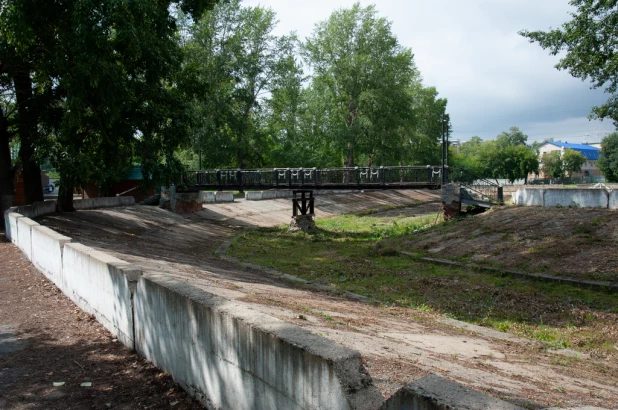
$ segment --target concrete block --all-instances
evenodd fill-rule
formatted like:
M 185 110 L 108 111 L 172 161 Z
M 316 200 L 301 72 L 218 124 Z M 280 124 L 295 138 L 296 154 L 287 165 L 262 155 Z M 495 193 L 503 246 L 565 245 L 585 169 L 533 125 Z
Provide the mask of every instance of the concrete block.
M 328 409 L 332 410 L 349 409 L 379 409 L 383 403 L 383 398 L 364 369 L 358 352 L 346 348 L 307 331 L 251 309 L 245 305 L 215 296 L 187 283 L 170 278 L 142 278 L 138 282 L 135 306 L 136 350 L 157 366 L 172 375 L 174 379 L 209 408 L 246 410 L 253 409 L 284 409 L 288 410 Z
M 122 342 L 130 348 L 134 348 L 133 301 L 133 290 L 141 272 L 139 268 L 105 253 L 77 243 L 67 243 L 64 247 L 62 281 L 61 290 L 83 310 L 95 316 L 97 320 Z
M 135 204 L 135 198 L 132 196 L 119 196 L 121 197 L 117 197 L 119 201 L 118 207 L 119 206 L 134 206 Z
M 215 201 L 218 202 L 234 202 L 234 197 L 233 192 L 229 191 L 217 191 L 215 194 Z
M 598 208 L 608 208 L 608 194 L 606 190 L 602 189 L 548 189 L 544 195 L 544 206 L 547 207 L 561 206 L 566 207 L 570 206 Z
M 618 192 L 617 190 L 613 190 L 613 191 L 609 193 L 608 204 L 609 209 L 618 209 Z
M 71 238 L 62 235 L 45 226 L 34 226 L 31 233 L 32 239 L 32 263 L 49 279 L 60 288 L 62 280 L 62 263 L 63 249 L 65 244 L 70 242 Z
M 292 198 L 293 196 L 293 192 L 290 190 L 279 190 L 275 191 L 271 191 L 275 193 L 275 197 L 278 198 Z
M 429 375 L 414 382 L 404 387 L 391 396 L 381 409 L 384 410 L 440 410 L 449 409 L 472 410 L 484 409 L 501 410 L 523 410 L 523 408 L 476 391 L 456 383 L 447 380 L 435 375 Z
M 543 199 L 545 191 L 544 189 L 529 189 L 523 188 L 516 191 L 512 198 L 515 205 L 528 206 L 544 206 L 544 201 Z
M 30 261 L 32 261 L 32 241 L 31 237 L 32 233 L 32 228 L 35 226 L 39 226 L 39 224 L 29 218 L 23 217 L 19 217 L 17 220 L 18 244 L 16 245 L 23 251 Z
M 32 209 L 32 216 L 29 218 L 35 218 L 41 216 L 52 214 L 56 213 L 56 201 L 47 201 L 35 202 L 31 205 Z
M 204 191 L 200 191 L 199 194 L 199 202 L 202 203 L 213 203 L 216 201 L 215 194 L 214 192 Z
M 263 197 L 264 192 L 262 191 L 249 191 L 245 192 L 245 200 L 261 200 L 265 199 Z
M 5 235 L 7 239 L 13 243 L 14 245 L 18 245 L 17 226 L 17 218 L 22 217 L 22 215 L 16 212 L 17 207 L 11 207 L 4 212 L 5 231 Z
M 76 210 L 86 210 L 93 209 L 94 205 L 93 206 L 93 201 L 90 197 L 86 199 L 76 199 L 73 201 L 73 205 Z
M 85 210 L 106 208 L 127 206 L 131 206 L 135 205 L 135 201 L 134 197 L 130 196 L 122 196 L 120 197 L 102 197 L 83 199 L 78 199 L 73 201 L 74 209 L 81 210 Z

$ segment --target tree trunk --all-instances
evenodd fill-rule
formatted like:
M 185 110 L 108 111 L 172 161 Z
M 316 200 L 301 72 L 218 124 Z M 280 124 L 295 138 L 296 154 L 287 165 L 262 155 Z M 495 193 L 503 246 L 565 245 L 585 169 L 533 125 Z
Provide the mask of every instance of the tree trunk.
M 18 130 L 20 137 L 21 144 L 19 154 L 22 162 L 26 204 L 30 204 L 36 201 L 43 201 L 43 193 L 40 168 L 33 158 L 34 150 L 34 145 L 37 141 L 37 129 L 38 127 L 36 115 L 32 106 L 33 93 L 32 88 L 32 82 L 29 69 L 21 69 L 16 72 L 13 79 L 16 93 L 16 100 L 18 107 Z
M 57 200 L 56 211 L 60 213 L 65 212 L 75 212 L 76 210 L 73 205 L 73 184 L 69 182 L 65 178 L 61 178 L 61 183 L 59 189 L 58 198 Z
M 3 110 L 0 107 L 0 207 L 2 214 L 13 205 L 14 199 L 14 195 L 13 172 L 11 164 L 10 148 L 9 144 L 10 140 L 10 135 L 8 129 L 8 121 L 4 114 Z M 4 217 L 2 217 L 0 221 L 0 227 L 4 227 Z

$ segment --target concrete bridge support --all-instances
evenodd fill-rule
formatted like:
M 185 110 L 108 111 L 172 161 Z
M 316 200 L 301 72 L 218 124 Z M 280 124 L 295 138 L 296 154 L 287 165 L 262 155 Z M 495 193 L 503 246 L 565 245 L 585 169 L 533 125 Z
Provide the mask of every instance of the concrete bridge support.
M 442 206 L 444 213 L 444 220 L 449 220 L 454 218 L 461 214 L 461 192 L 460 185 L 456 183 L 449 183 L 442 186 L 441 197 Z

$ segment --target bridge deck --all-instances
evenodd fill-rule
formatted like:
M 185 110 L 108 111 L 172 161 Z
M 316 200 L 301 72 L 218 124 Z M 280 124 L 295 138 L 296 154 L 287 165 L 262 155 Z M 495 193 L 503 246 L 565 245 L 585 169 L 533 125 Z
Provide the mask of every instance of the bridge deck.
M 236 190 L 301 189 L 318 189 L 323 190 L 346 189 L 408 189 L 439 188 L 441 180 L 439 167 L 431 166 L 414 166 L 416 167 L 342 168 L 304 168 L 232 170 L 204 170 L 187 172 L 184 176 L 182 182 L 183 188 L 190 191 L 216 189 Z

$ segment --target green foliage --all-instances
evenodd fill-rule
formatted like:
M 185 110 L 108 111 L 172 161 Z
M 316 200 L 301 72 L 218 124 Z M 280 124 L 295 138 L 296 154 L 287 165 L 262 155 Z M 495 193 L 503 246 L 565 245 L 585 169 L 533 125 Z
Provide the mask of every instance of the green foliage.
M 401 46 L 391 30 L 391 23 L 378 16 L 374 6 L 363 8 L 357 2 L 352 8 L 335 11 L 328 19 L 317 24 L 313 33 L 303 45 L 302 54 L 314 73 L 310 87 L 312 111 L 319 114 L 322 129 L 328 136 L 328 151 L 337 153 L 345 166 L 353 166 L 360 161 L 373 165 L 396 161 L 402 163 L 427 152 L 427 146 L 432 152 L 436 150 L 440 127 L 439 118 L 444 112 L 446 101 L 437 99 L 435 89 L 424 89 L 420 84 L 420 76 L 414 64 L 411 50 Z M 416 149 L 411 158 L 406 156 L 412 146 Z M 431 120 L 422 121 L 420 111 Z
M 430 264 L 417 258 L 399 254 L 398 248 L 418 239 L 416 229 L 436 230 L 443 234 L 443 229 L 454 225 L 442 224 L 431 227 L 436 218 L 384 218 L 373 214 L 368 216 L 345 215 L 316 221 L 316 233 L 287 233 L 287 227 L 254 230 L 243 234 L 230 247 L 229 252 L 239 259 L 298 276 L 317 284 L 322 284 L 374 298 L 382 302 L 413 309 L 411 313 L 430 312 L 540 340 L 549 348 L 575 347 L 579 350 L 611 353 L 616 338 L 598 329 L 616 329 L 615 317 L 608 314 L 615 305 L 615 295 L 555 282 L 541 282 L 509 277 L 480 270 Z M 591 317 L 582 322 L 582 312 Z M 307 313 L 321 315 L 317 311 Z
M 542 160 L 543 162 L 543 169 L 544 173 L 552 178 L 564 178 L 567 174 L 570 175 L 575 172 L 580 172 L 582 165 L 586 162 L 586 158 L 579 152 L 571 149 L 566 149 L 563 154 L 559 151 L 552 151 L 544 155 Z
M 3 72 L 13 77 L 17 96 L 23 95 L 28 102 L 20 114 L 22 147 L 36 148 L 36 161 L 49 158 L 61 175 L 61 183 L 67 190 L 90 181 L 106 185 L 119 178 L 133 162 L 134 156 L 140 158 L 145 178 L 163 184 L 178 176 L 180 165 L 173 153 L 187 136 L 189 118 L 184 98 L 175 85 L 182 55 L 176 40 L 176 19 L 171 15 L 173 5 L 198 15 L 213 4 L 214 0 L 189 0 L 172 2 L 80 1 L 53 2 L 37 0 L 7 0 L 2 2 L 0 54 Z
M 455 164 L 482 177 L 491 178 L 505 178 L 512 182 L 518 179 L 526 179 L 529 173 L 538 171 L 539 164 L 536 152 L 525 145 L 528 137 L 517 127 L 511 127 L 509 131 L 499 134 L 496 139 L 484 142 L 478 137 L 472 137 L 469 141 L 462 144 L 460 152 L 455 158 Z
M 552 55 L 556 55 L 564 51 L 566 52 L 556 67 L 560 70 L 568 70 L 571 75 L 582 80 L 589 79 L 593 82 L 593 88 L 605 87 L 606 92 L 612 95 L 604 105 L 592 108 L 592 118 L 611 118 L 618 126 L 618 100 L 615 94 L 618 88 L 618 53 L 616 53 L 616 45 L 618 41 L 618 10 L 615 0 L 572 0 L 568 3 L 577 9 L 572 15 L 572 20 L 563 24 L 561 28 L 548 31 L 520 31 L 521 35 L 528 38 L 530 42 L 536 42 L 543 48 L 549 50 Z
M 265 97 L 270 93 L 274 102 L 271 108 L 273 115 L 285 114 L 279 124 L 273 126 L 275 132 L 289 131 L 292 135 L 296 130 L 290 117 L 298 107 L 298 92 L 302 74 L 295 60 L 294 35 L 278 37 L 272 34 L 276 24 L 276 17 L 272 10 L 259 7 L 242 7 L 239 0 L 222 3 L 206 14 L 190 29 L 191 37 L 185 46 L 186 56 L 184 86 L 188 93 L 192 95 L 195 123 L 193 132 L 196 137 L 192 147 L 204 155 L 204 166 L 209 167 L 233 166 L 241 168 L 262 166 L 270 150 L 271 142 L 262 126 Z
M 576 172 L 581 172 L 581 168 L 586 161 L 586 157 L 579 152 L 572 149 L 566 149 L 563 154 L 562 158 L 564 173 L 565 174 L 571 175 Z
M 552 151 L 545 154 L 542 159 L 542 168 L 544 173 L 552 178 L 561 178 L 563 175 L 563 166 L 560 151 Z
M 605 177 L 608 182 L 618 182 L 618 133 L 614 132 L 603 139 L 601 143 L 600 157 L 597 163 L 598 167 Z

